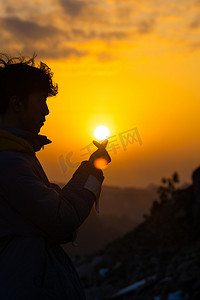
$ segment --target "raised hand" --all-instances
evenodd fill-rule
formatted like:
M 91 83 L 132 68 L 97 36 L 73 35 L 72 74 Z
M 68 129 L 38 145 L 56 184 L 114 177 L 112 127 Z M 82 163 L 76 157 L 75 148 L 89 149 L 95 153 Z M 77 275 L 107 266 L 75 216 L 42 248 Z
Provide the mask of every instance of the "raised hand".
M 108 140 L 104 140 L 102 143 L 96 142 L 98 141 L 93 141 L 93 143 L 98 149 L 90 156 L 89 161 L 90 163 L 96 167 L 96 168 L 101 169 L 107 165 L 107 164 L 111 162 L 111 158 L 108 153 L 106 149 L 107 143 L 108 145 Z

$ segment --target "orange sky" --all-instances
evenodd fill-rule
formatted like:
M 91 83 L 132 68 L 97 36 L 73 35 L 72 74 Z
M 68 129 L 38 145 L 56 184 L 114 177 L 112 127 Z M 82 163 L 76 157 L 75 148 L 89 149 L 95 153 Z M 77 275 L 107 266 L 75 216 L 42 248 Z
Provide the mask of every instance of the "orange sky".
M 48 136 L 53 142 L 38 153 L 38 157 L 51 181 L 64 182 L 70 179 L 77 164 L 88 157 L 82 149 L 92 142 L 94 129 L 99 125 L 106 125 L 111 131 L 110 147 L 115 144 L 118 148 L 115 152 L 110 150 L 112 162 L 104 171 L 105 177 L 104 184 L 141 187 L 152 183 L 159 184 L 162 176 L 170 176 L 175 170 L 180 174 L 181 183 L 190 181 L 191 173 L 200 163 L 200 140 L 199 136 L 200 92 L 199 86 L 200 70 L 200 1 L 195 0 L 187 1 L 153 1 L 149 0 L 121 1 L 110 0 L 94 1 L 59 0 L 33 1 L 29 3 L 25 1 L 7 0 L 0 3 L 0 22 L 2 30 L 0 39 L 1 51 L 14 55 L 31 55 L 36 52 L 39 60 L 46 62 L 51 67 L 59 86 L 59 94 L 54 98 L 49 98 L 48 103 L 50 111 L 47 121 L 40 133 Z M 120 138 L 122 134 L 136 127 L 143 143 L 136 142 L 127 144 L 125 149 Z

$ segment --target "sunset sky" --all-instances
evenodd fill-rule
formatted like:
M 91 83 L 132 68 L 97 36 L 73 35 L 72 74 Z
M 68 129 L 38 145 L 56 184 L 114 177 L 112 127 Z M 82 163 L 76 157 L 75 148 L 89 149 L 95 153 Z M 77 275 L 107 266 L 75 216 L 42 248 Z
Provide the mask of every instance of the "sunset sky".
M 125 187 L 144 187 L 151 183 L 159 184 L 162 177 L 170 177 L 174 171 L 179 172 L 181 183 L 190 182 L 192 171 L 200 165 L 200 0 L 166 1 L 162 0 L 92 0 L 43 0 L 1 0 L 0 5 L 0 52 L 5 52 L 13 56 L 23 55 L 31 57 L 34 52 L 38 54 L 35 62 L 43 61 L 47 63 L 54 73 L 54 81 L 58 83 L 59 91 L 58 96 L 47 99 L 50 113 L 45 124 L 40 133 L 47 136 L 53 142 L 37 154 L 51 182 L 67 182 L 81 161 L 89 159 L 89 152 L 96 149 L 90 144 L 94 138 L 94 129 L 101 124 L 110 128 L 111 137 L 109 141 L 108 148 L 112 161 L 104 171 L 105 179 L 104 184 Z

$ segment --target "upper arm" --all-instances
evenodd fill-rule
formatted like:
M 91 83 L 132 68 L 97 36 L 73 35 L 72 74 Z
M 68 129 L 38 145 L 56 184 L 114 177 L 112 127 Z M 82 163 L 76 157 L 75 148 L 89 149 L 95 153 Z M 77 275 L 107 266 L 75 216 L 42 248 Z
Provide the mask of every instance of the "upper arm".
M 89 190 L 85 189 L 83 184 L 77 178 L 71 179 L 70 184 L 63 189 L 55 189 L 54 185 L 47 186 L 37 175 L 25 160 L 18 160 L 8 164 L 4 174 L 7 176 L 2 176 L 4 184 L 4 190 L 6 193 L 6 198 L 14 209 L 21 215 L 43 231 L 46 236 L 52 239 L 59 239 L 61 240 L 78 228 L 88 215 L 95 199 L 94 195 Z

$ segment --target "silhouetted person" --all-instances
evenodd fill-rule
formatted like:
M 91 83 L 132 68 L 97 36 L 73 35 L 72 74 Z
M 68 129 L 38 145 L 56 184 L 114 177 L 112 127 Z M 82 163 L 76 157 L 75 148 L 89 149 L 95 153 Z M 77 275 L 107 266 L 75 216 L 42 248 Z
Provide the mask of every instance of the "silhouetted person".
M 58 185 L 50 183 L 35 154 L 45 145 L 51 142 L 47 137 L 38 134 L 45 121 L 45 117 L 49 112 L 46 101 L 48 96 L 55 96 L 57 92 L 57 85 L 53 83 L 52 78 L 53 74 L 48 66 L 41 62 L 39 66 L 35 67 L 34 58 L 27 60 L 20 58 L 10 58 L 5 55 L 1 55 L 0 62 L 0 300 L 44 300 L 48 299 L 55 300 L 80 300 L 85 299 L 84 293 L 79 278 L 71 261 L 60 245 L 72 241 L 74 233 L 88 216 L 94 203 L 99 197 L 104 176 L 101 170 L 94 167 L 94 160 L 104 157 L 109 164 L 110 158 L 105 148 L 106 141 L 101 144 L 96 143 L 98 150 L 93 153 L 88 161 L 83 161 L 74 174 L 70 181 L 61 189 Z

